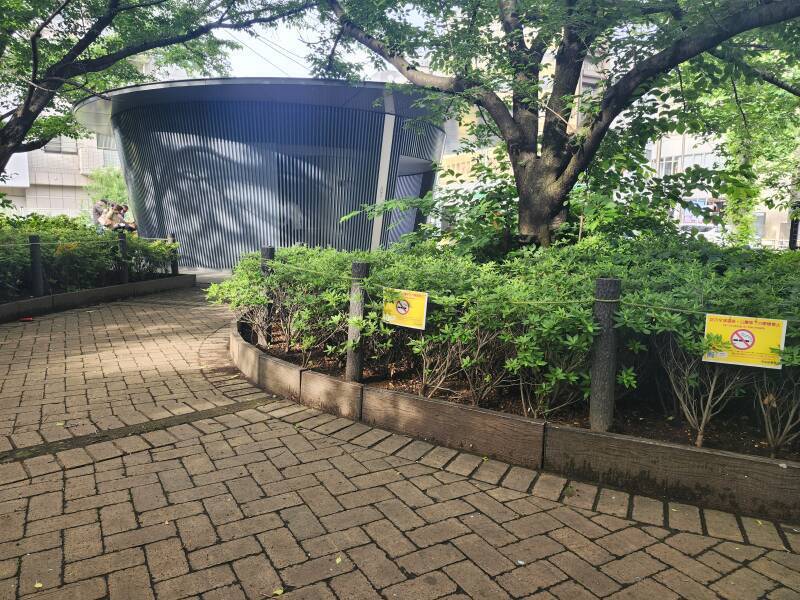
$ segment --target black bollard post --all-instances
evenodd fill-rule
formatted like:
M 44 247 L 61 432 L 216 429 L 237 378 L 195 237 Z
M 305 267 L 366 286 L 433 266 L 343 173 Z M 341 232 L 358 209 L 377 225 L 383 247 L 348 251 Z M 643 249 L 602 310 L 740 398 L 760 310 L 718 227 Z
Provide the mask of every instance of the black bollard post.
M 176 276 L 179 275 L 178 254 L 177 248 L 172 251 L 172 259 L 170 263 L 171 273 L 172 276 Z M 173 244 L 177 243 L 176 236 L 174 233 L 169 234 L 167 239 L 169 243 Z
M 31 291 L 35 297 L 40 297 L 44 295 L 44 280 L 43 265 L 41 251 L 40 236 L 36 235 L 29 235 L 29 241 L 31 272 Z
M 614 278 L 599 278 L 596 283 L 596 300 L 594 306 L 594 318 L 600 326 L 600 332 L 594 342 L 590 375 L 590 428 L 596 431 L 609 431 L 613 423 L 616 377 L 617 342 L 614 318 L 620 300 L 621 280 Z
M 275 246 L 261 246 L 261 271 L 264 276 L 269 275 L 270 271 L 268 261 L 274 260 L 275 256 Z

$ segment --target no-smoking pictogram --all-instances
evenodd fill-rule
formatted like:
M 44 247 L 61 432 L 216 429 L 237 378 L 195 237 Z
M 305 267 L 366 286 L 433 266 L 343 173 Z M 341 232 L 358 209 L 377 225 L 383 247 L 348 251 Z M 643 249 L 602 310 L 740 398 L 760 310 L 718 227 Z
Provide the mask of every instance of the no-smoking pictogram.
M 751 331 L 744 329 L 738 329 L 731 334 L 730 340 L 733 347 L 739 350 L 747 350 L 753 347 L 755 343 L 755 336 Z
M 410 308 L 409 303 L 405 300 L 399 300 L 396 304 L 396 309 L 399 314 L 404 315 L 408 313 Z

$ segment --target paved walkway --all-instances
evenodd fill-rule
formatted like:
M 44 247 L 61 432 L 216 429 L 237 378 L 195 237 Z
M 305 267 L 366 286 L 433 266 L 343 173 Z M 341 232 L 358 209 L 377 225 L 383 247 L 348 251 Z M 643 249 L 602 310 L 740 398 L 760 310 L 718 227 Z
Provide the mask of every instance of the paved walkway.
M 194 598 L 228 600 L 277 597 L 296 599 L 581 598 L 800 598 L 800 528 L 604 490 L 442 448 L 324 414 L 267 395 L 246 383 L 227 360 L 225 310 L 206 306 L 195 289 L 41 317 L 32 323 L 0 325 L 0 419 L 5 437 L 0 475 L 0 598 L 146 599 Z

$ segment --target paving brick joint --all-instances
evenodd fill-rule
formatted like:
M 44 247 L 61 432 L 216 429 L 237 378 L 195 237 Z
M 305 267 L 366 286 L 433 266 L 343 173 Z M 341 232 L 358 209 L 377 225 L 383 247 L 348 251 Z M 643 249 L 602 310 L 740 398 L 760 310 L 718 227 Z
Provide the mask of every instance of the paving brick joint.
M 0 600 L 21 598 L 238 600 L 243 598 L 336 599 L 535 598 L 539 599 L 800 598 L 800 527 L 627 494 L 459 452 L 322 413 L 267 394 L 250 385 L 231 367 L 226 346 L 227 311 L 205 305 L 198 290 L 186 290 L 50 315 L 28 323 L 0 324 L 0 451 L 10 453 L 0 467 Z

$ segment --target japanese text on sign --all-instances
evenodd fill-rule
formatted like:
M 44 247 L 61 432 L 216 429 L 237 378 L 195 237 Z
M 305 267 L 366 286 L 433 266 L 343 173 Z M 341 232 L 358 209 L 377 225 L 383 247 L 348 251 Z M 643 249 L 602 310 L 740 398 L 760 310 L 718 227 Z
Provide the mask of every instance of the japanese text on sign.
M 713 335 L 721 337 L 724 343 L 723 348 L 715 348 L 704 355 L 703 360 L 709 362 L 776 369 L 781 369 L 780 357 L 776 350 L 784 350 L 787 322 L 783 320 L 712 314 L 706 314 L 705 336 Z
M 424 292 L 386 288 L 384 294 L 383 321 L 387 323 L 414 329 L 425 330 L 426 321 L 428 294 Z

